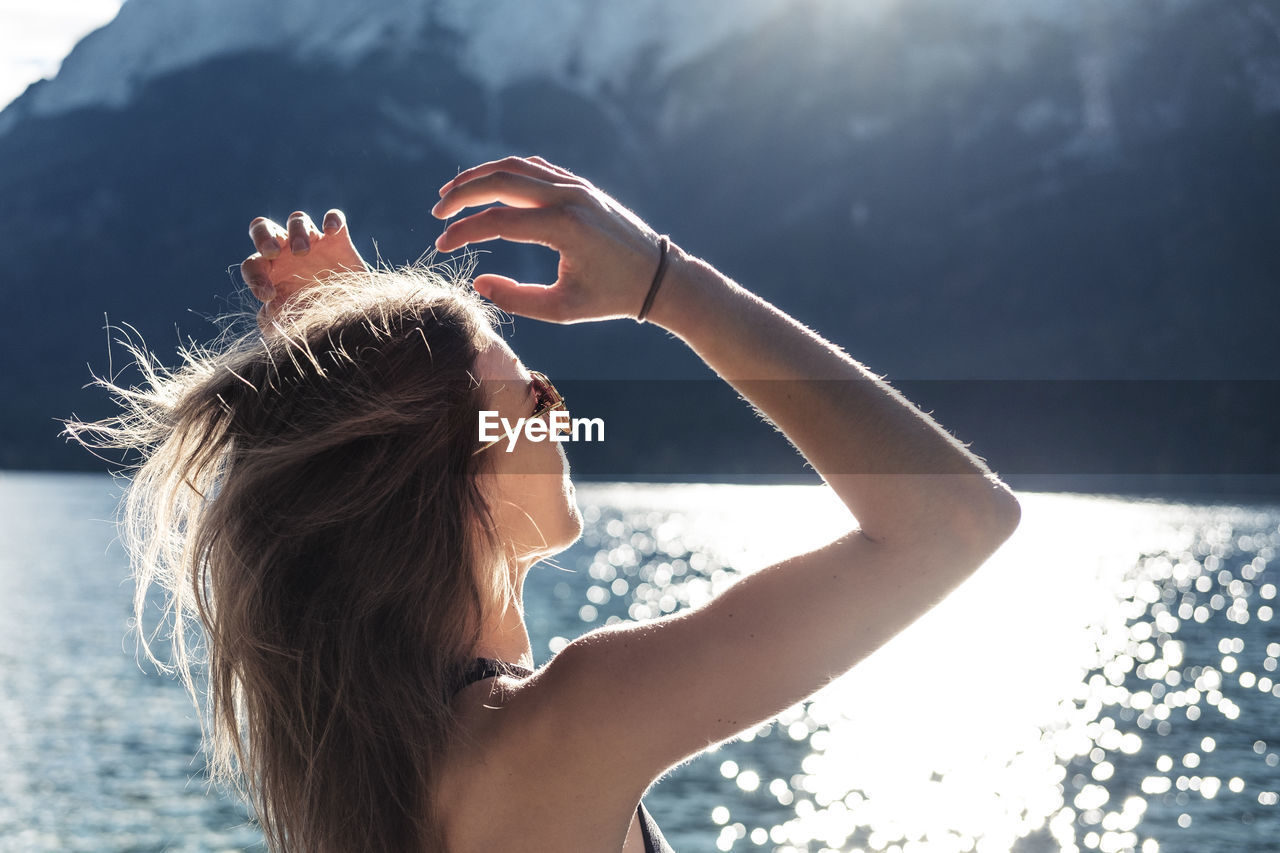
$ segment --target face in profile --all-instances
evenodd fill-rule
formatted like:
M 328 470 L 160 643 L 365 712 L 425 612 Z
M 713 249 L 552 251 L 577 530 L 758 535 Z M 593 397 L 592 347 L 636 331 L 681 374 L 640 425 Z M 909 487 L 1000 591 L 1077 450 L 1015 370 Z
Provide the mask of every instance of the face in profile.
M 507 437 L 480 453 L 490 455 L 491 473 L 482 474 L 482 487 L 490 502 L 495 520 L 504 540 L 512 545 L 517 560 L 527 564 L 563 551 L 582 534 L 583 522 L 569 474 L 570 469 L 563 443 L 550 440 L 530 441 L 521 431 L 509 453 Z M 533 378 L 505 341 L 492 332 L 487 338 L 489 345 L 478 354 L 472 373 L 481 383 L 489 402 L 488 409 L 514 426 L 519 418 L 530 418 L 539 404 Z M 542 420 L 549 421 L 550 413 L 541 415 Z

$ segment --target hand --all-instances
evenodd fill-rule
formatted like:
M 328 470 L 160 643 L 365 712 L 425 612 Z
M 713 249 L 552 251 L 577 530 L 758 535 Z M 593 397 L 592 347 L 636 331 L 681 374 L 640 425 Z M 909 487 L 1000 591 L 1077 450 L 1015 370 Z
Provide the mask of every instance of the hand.
M 509 313 L 562 324 L 624 317 L 635 318 L 641 310 L 659 262 L 658 235 L 639 218 L 589 182 L 539 157 L 510 157 L 466 170 L 440 188 L 441 199 L 431 213 L 444 220 L 469 207 L 501 202 L 498 206 L 467 216 L 449 225 L 435 243 L 440 251 L 453 251 L 469 244 L 499 239 L 543 245 L 560 253 L 557 279 L 552 285 L 522 284 L 503 276 L 486 273 L 475 278 L 474 289 Z
M 271 320 L 292 295 L 317 280 L 322 280 L 339 271 L 358 271 L 369 269 L 352 243 L 343 212 L 333 208 L 324 215 L 324 232 L 318 231 L 306 212 L 297 211 L 290 215 L 285 229 L 265 217 L 257 217 L 251 223 L 249 231 L 257 252 L 241 263 L 241 274 L 256 298 L 264 303 L 258 314 L 259 326 L 266 331 Z

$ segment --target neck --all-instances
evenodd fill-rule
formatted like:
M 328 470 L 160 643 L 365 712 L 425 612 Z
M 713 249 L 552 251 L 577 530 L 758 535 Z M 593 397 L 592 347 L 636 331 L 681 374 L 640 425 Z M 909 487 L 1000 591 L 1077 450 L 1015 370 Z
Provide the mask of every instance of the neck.
M 485 624 L 476 652 L 478 656 L 520 665 L 530 669 L 534 668 L 532 649 L 523 612 L 523 586 L 528 570 L 536 560 L 529 558 L 518 561 L 515 566 L 516 576 L 514 580 L 515 599 L 501 616 Z

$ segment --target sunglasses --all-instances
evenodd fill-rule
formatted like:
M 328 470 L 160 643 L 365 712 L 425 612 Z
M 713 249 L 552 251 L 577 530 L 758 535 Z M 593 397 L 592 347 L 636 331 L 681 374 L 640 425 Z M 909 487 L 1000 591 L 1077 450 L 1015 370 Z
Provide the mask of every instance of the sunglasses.
M 533 413 L 529 416 L 532 420 L 539 418 L 553 410 L 565 408 L 564 398 L 552 384 L 546 375 L 538 371 L 530 370 L 535 398 L 535 407 Z M 506 439 L 503 437 L 483 444 L 473 452 L 473 456 Z

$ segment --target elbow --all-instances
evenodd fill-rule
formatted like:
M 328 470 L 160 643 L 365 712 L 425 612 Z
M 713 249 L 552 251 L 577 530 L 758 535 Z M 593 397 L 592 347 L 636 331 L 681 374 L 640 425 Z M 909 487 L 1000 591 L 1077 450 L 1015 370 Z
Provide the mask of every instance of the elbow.
M 988 541 L 994 540 L 994 545 L 998 546 L 1010 538 L 1019 526 L 1021 519 L 1021 505 L 1012 491 L 1002 482 L 995 480 L 989 493 L 988 500 L 973 503 L 967 520 L 973 530 Z
M 986 478 L 986 484 L 976 493 L 970 481 L 963 493 L 947 495 L 936 503 L 930 513 L 921 513 L 889 535 L 870 535 L 860 529 L 859 534 L 878 545 L 893 542 L 919 542 L 921 537 L 939 543 L 950 549 L 958 546 L 982 555 L 983 560 L 1013 535 L 1021 521 L 1021 506 L 1011 489 L 993 476 Z
M 1001 513 L 1000 520 L 1001 542 L 1011 537 L 1018 527 L 1021 520 L 1021 505 L 1010 491 Z
M 981 553 L 984 559 L 996 550 L 1013 535 L 1021 522 L 1021 505 L 1011 490 L 993 477 L 989 480 L 990 486 L 977 496 L 971 495 L 966 499 L 956 504 L 956 512 L 952 517 L 951 534 L 977 552 Z

